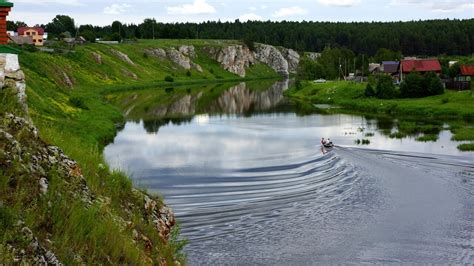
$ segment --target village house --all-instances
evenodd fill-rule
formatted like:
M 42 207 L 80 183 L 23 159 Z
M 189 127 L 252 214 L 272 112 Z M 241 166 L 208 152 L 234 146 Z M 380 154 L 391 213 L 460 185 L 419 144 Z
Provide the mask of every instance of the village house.
M 33 40 L 33 44 L 37 46 L 43 46 L 44 44 L 44 35 L 45 33 L 43 28 L 39 27 L 22 27 L 18 28 L 18 36 L 28 37 L 31 36 Z
M 474 78 L 474 66 L 461 65 L 460 68 L 460 75 L 457 79 L 457 81 L 464 81 L 469 82 L 473 80 Z
M 404 59 L 406 60 L 402 60 L 400 64 L 400 68 L 401 80 L 403 80 L 403 77 L 413 72 L 417 72 L 421 74 L 424 74 L 429 72 L 433 72 L 439 75 L 441 74 L 442 70 L 441 65 L 438 59 Z

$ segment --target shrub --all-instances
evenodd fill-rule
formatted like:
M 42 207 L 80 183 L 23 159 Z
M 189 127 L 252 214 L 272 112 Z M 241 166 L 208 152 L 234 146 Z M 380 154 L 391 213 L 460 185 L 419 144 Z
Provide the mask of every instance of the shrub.
M 389 76 L 381 75 L 383 76 L 379 76 L 377 83 L 376 92 L 376 96 L 381 99 L 392 99 L 397 97 L 397 90 L 396 90 L 391 77 Z
M 424 83 L 423 78 L 419 73 L 415 72 L 413 72 L 406 76 L 405 80 L 401 83 L 400 90 L 401 97 L 408 98 L 412 98 L 423 97 L 423 90 Z
M 147 59 L 149 57 L 147 53 L 145 53 L 147 52 L 143 53 L 143 58 Z
M 449 98 L 443 98 L 441 101 L 442 104 L 445 104 L 449 102 Z
M 214 69 L 211 68 L 210 71 L 211 74 L 214 74 Z
M 167 76 L 163 79 L 167 82 L 174 82 L 174 78 L 170 76 Z
M 440 79 L 434 72 L 430 72 L 425 75 L 424 80 L 425 85 L 427 90 L 427 95 L 424 96 L 439 95 L 440 95 L 444 93 L 444 88 L 442 83 Z
M 365 90 L 364 95 L 367 97 L 373 97 L 375 96 L 375 92 L 371 84 L 369 83 L 368 83 Z
M 165 88 L 165 92 L 168 93 L 170 93 L 174 91 L 174 88 L 172 87 L 168 87 L 170 88 Z
M 190 77 L 191 76 L 191 72 L 189 69 L 186 73 L 186 76 Z
M 189 88 L 186 90 L 188 94 L 190 94 L 192 90 Z
M 435 95 L 439 95 L 444 93 L 444 89 L 440 79 L 436 74 L 432 72 L 428 73 L 424 76 L 422 76 L 418 73 L 414 72 L 406 76 L 405 80 L 401 83 L 400 89 L 401 97 L 408 98 L 418 98 Z

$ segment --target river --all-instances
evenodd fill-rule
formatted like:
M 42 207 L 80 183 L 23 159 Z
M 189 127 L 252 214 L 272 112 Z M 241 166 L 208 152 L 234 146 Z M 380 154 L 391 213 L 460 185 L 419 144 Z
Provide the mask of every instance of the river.
M 474 153 L 458 151 L 446 124 L 437 120 L 428 129 L 437 136 L 437 141 L 425 142 L 416 141 L 421 132 L 395 137 L 393 133 L 409 124 L 421 124 L 417 121 L 344 114 L 303 114 L 281 95 L 288 87 L 288 82 L 278 82 L 265 89 L 253 89 L 243 83 L 230 86 L 207 100 L 205 94 L 180 96 L 167 105 L 150 109 L 156 116 L 156 120 L 145 114 L 143 119 L 131 119 L 104 152 L 106 159 L 112 168 L 122 170 L 130 174 L 135 184 L 151 192 L 163 195 L 166 203 L 173 208 L 179 221 L 183 237 L 190 241 L 185 250 L 190 265 L 215 264 L 245 265 L 252 264 L 272 265 L 338 263 L 358 264 L 363 263 L 474 263 Z M 333 151 L 322 151 L 319 142 L 322 137 L 330 138 L 337 146 Z M 364 146 L 358 140 L 369 140 Z M 206 101 L 206 106 L 199 105 L 199 101 Z M 420 128 L 427 128 L 424 120 Z M 140 99 L 136 94 L 129 99 Z M 176 118 L 180 113 L 187 118 Z M 141 105 L 139 101 L 131 106 Z

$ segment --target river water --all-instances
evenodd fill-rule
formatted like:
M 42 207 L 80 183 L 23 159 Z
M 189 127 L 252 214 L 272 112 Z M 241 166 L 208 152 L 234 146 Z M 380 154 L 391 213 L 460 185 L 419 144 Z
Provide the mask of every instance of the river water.
M 268 265 L 339 263 L 474 263 L 474 153 L 460 153 L 451 139 L 452 135 L 443 123 L 439 123 L 438 140 L 434 142 L 418 142 L 414 135 L 399 139 L 389 137 L 390 133 L 396 131 L 397 119 L 391 121 L 346 114 L 314 114 L 301 116 L 294 112 L 282 95 L 288 83 L 280 82 L 265 90 L 251 91 L 243 84 L 232 86 L 211 102 L 203 115 L 195 108 L 177 108 L 187 112 L 185 120 L 157 117 L 158 121 L 142 120 L 128 122 L 112 144 L 106 147 L 104 154 L 111 167 L 125 171 L 131 175 L 136 185 L 164 196 L 165 202 L 173 208 L 180 223 L 182 235 L 190 241 L 185 250 L 190 265 L 224 264 L 237 265 L 259 264 Z M 324 154 L 319 144 L 321 137 L 330 137 L 338 147 Z M 357 145 L 356 140 L 369 139 L 369 145 Z M 166 113 L 177 113 L 168 107 Z M 198 104 L 187 100 L 189 105 Z

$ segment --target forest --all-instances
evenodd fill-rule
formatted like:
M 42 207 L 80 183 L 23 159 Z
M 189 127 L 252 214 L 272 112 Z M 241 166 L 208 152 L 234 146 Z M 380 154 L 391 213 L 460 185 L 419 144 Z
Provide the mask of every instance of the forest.
M 115 20 L 110 26 L 76 25 L 73 18 L 63 15 L 58 15 L 50 23 L 43 25 L 51 38 L 56 38 L 66 34 L 74 36 L 80 35 L 93 42 L 97 38 L 108 40 L 139 39 L 233 39 L 264 43 L 291 48 L 300 51 L 320 52 L 327 48 L 346 48 L 357 54 L 375 55 L 380 48 L 385 48 L 395 51 L 400 51 L 404 56 L 419 55 L 432 56 L 443 55 L 470 55 L 474 53 L 474 19 L 458 20 L 436 20 L 397 22 L 354 22 L 350 23 L 334 22 L 298 22 L 284 21 L 280 22 L 264 21 L 254 21 L 242 22 L 238 20 L 231 22 L 211 21 L 199 23 L 161 23 L 153 19 L 145 19 L 141 24 L 124 24 Z M 22 22 L 8 22 L 8 30 L 15 30 Z

